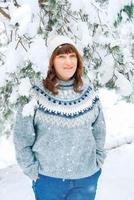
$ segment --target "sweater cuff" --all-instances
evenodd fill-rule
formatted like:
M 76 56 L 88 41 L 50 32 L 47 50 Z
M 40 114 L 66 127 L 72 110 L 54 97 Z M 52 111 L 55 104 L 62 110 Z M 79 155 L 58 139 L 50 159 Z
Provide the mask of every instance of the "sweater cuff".
M 38 161 L 35 161 L 34 163 L 26 168 L 25 169 L 24 171 L 23 169 L 24 174 L 28 176 L 30 179 L 34 180 L 38 178 L 39 169 L 39 165 Z

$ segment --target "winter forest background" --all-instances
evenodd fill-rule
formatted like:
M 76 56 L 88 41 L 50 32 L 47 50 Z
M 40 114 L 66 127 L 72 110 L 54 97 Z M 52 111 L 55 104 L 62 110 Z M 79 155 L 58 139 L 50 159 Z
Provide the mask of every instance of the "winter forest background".
M 131 150 L 134 150 L 134 122 L 133 118 L 134 110 L 134 23 L 134 0 L 38 0 L 1 0 L 0 3 L 0 152 L 0 168 L 3 170 L 15 162 L 12 158 L 13 153 L 12 138 L 12 133 L 16 110 L 19 104 L 29 103 L 29 92 L 32 82 L 46 76 L 46 67 L 48 64 L 47 45 L 49 37 L 53 37 L 55 34 L 66 35 L 73 39 L 81 51 L 84 58 L 85 73 L 89 76 L 91 83 L 96 90 L 100 91 L 100 96 L 104 107 L 108 133 L 106 147 L 109 152 L 109 159 L 111 159 L 111 163 L 115 163 L 115 156 L 119 161 L 117 152 L 123 157 L 125 153 L 123 163 L 124 167 L 121 171 L 121 165 L 118 166 L 122 175 L 126 167 L 124 162 L 131 162 L 134 157 Z M 130 175 L 126 174 L 126 178 L 128 187 L 126 191 L 130 191 L 119 199 L 125 200 L 134 200 L 134 193 L 130 185 L 134 180 L 134 173 Z M 104 192 L 99 195 L 97 200 L 112 200 L 113 196 L 107 198 L 108 194 Z M 119 152 L 115 150 L 110 154 L 112 150 L 123 145 L 127 145 Z M 104 187 L 108 180 L 105 173 L 104 176 Z M 109 165 L 104 166 L 107 172 Z M 121 184 L 121 188 L 125 190 L 125 186 Z M 3 193 L 3 200 L 7 200 Z M 130 165 L 134 167 L 134 161 Z M 116 186 L 113 191 L 117 192 Z M 113 200 L 118 200 L 115 196 Z M 30 196 L 26 199 L 31 200 Z M 16 197 L 16 200 L 21 199 Z M 114 180 L 113 176 L 111 179 Z
M 0 102 L 1 106 L 0 109 L 0 134 L 10 134 L 13 124 L 13 115 L 19 103 L 23 103 L 28 101 L 29 91 L 32 81 L 46 75 L 45 65 L 46 67 L 48 65 L 47 52 L 47 38 L 57 34 L 69 36 L 76 42 L 84 57 L 85 63 L 85 71 L 88 75 L 95 88 L 106 87 L 110 89 L 116 89 L 124 100 L 128 102 L 134 102 L 134 81 L 133 77 L 134 71 L 134 26 L 133 22 L 134 14 L 134 5 L 132 0 L 108 0 L 80 0 L 76 1 L 72 0 L 39 0 L 41 1 L 33 0 L 5 0 L 0 2 L 0 18 L 1 22 L 0 35 Z

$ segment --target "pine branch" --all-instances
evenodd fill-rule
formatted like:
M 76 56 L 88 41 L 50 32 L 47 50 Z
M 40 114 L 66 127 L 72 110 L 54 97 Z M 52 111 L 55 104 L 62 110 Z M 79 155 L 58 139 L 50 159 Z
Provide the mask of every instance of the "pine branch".
M 44 6 L 46 0 L 38 0 L 39 5 L 40 7 Z
M 70 13 L 63 7 L 62 6 L 62 10 L 67 14 L 67 16 L 73 17 L 72 18 L 76 23 L 78 20 L 78 18 L 74 16 L 74 15 Z
M 19 42 L 27 53 L 27 50 L 23 43 L 22 44 L 22 39 L 20 37 L 15 48 L 16 49 L 18 48 Z
M 0 13 L 5 17 L 10 20 L 11 18 L 9 14 L 7 14 L 0 6 Z
M 101 20 L 99 12 L 101 11 L 102 12 L 104 11 L 102 10 L 97 6 L 95 4 L 91 3 L 91 5 L 95 7 L 97 11 L 98 18 L 100 23 L 101 30 L 103 31 L 102 23 Z
M 20 7 L 20 6 L 16 0 L 13 0 L 14 4 L 14 6 L 19 7 Z

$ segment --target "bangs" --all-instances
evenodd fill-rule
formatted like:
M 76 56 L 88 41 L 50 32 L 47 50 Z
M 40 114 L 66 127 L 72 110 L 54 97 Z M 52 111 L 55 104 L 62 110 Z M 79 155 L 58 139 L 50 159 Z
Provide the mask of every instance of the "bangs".
M 64 44 L 59 46 L 55 49 L 55 55 L 64 54 L 75 53 L 77 56 L 77 51 L 73 45 L 68 44 Z

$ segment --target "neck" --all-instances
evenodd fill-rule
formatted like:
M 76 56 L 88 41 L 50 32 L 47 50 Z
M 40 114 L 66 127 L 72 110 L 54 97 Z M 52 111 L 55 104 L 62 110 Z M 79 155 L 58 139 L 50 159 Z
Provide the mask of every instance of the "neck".
M 57 84 L 58 88 L 60 88 L 61 90 L 61 88 L 65 89 L 72 88 L 74 84 L 74 78 L 70 78 L 72 79 L 66 80 L 57 79 Z

